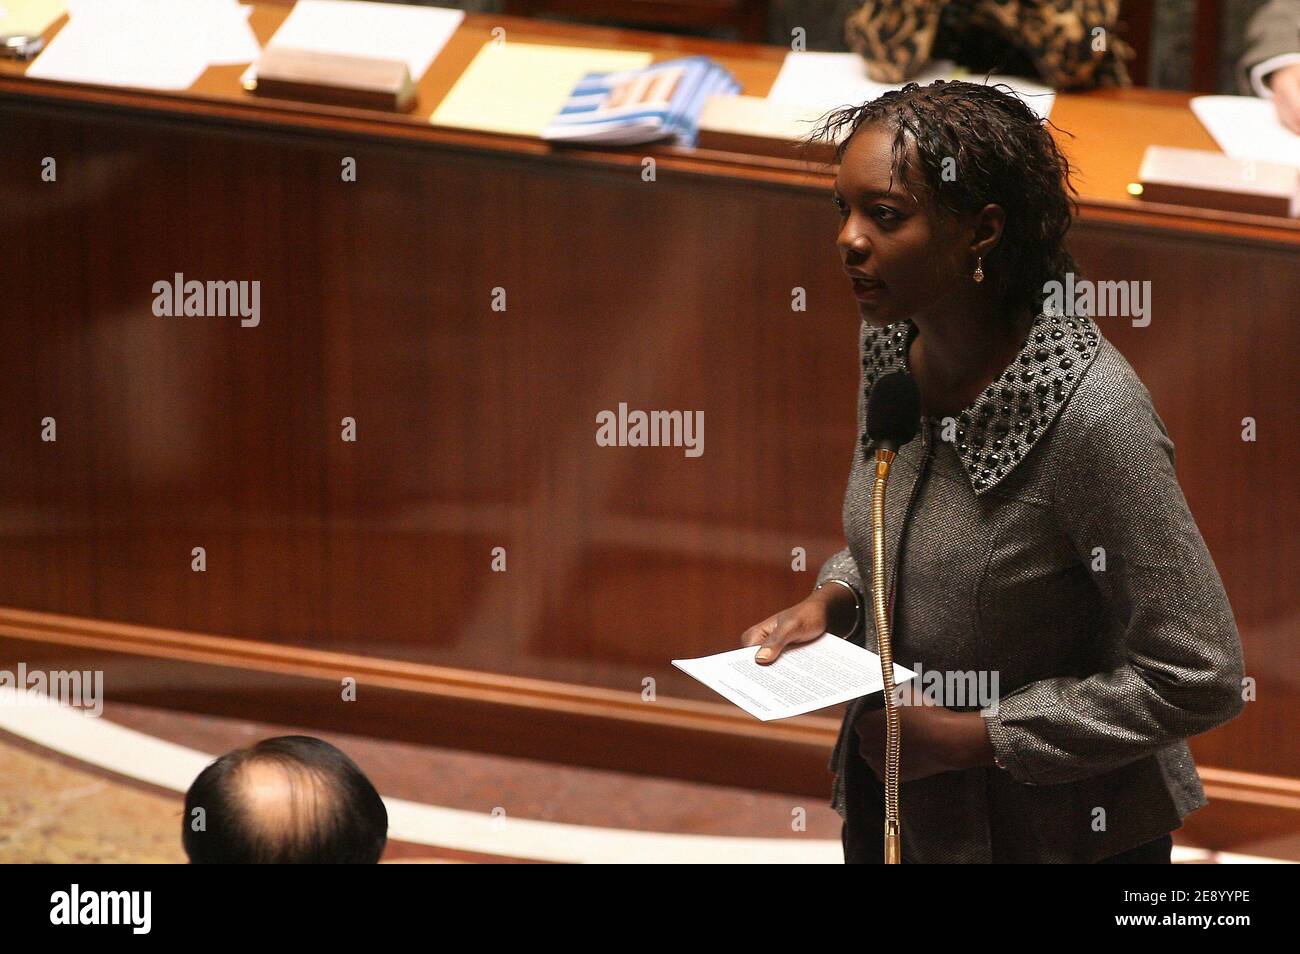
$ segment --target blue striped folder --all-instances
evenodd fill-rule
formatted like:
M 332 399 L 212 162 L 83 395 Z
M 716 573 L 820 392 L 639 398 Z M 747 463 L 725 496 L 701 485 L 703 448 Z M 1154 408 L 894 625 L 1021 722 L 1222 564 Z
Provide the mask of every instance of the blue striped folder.
M 588 73 L 579 82 L 561 109 L 544 130 L 541 137 L 547 140 L 612 145 L 638 144 L 667 139 L 678 145 L 694 146 L 698 133 L 698 120 L 706 100 L 712 95 L 733 95 L 740 92 L 740 86 L 730 72 L 706 56 L 689 56 L 632 70 Z

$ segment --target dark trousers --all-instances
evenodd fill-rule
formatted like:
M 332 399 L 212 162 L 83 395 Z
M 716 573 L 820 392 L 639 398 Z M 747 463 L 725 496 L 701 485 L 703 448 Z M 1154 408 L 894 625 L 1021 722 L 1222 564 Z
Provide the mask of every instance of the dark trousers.
M 1098 860 L 1097 864 L 1171 864 L 1172 834 L 1166 834 L 1151 841 L 1115 855 Z M 854 844 L 846 830 L 842 835 L 846 863 L 883 863 L 883 839 L 878 838 L 870 845 Z
M 1172 837 L 1169 833 L 1151 841 L 1107 858 L 1100 859 L 1097 863 L 1106 864 L 1171 864 Z
M 883 820 L 884 812 L 883 785 L 868 771 L 865 760 L 850 758 L 846 767 L 844 798 L 854 821 L 843 824 L 842 837 L 845 863 L 883 864 Z M 1171 864 L 1172 834 L 1165 834 L 1151 841 L 1098 861 L 1104 864 Z

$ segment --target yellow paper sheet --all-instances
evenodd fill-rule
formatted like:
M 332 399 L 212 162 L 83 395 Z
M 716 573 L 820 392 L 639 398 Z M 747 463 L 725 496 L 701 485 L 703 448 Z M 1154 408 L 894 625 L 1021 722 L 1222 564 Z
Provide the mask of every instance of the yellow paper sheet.
M 66 0 L 0 0 L 0 34 L 17 34 L 34 35 L 43 34 L 53 22 L 66 12 Z
M 647 52 L 615 51 L 589 48 L 489 41 L 483 46 L 431 117 L 432 124 L 519 135 L 538 136 L 558 111 L 583 75 L 592 71 L 634 69 L 650 64 L 653 56 Z

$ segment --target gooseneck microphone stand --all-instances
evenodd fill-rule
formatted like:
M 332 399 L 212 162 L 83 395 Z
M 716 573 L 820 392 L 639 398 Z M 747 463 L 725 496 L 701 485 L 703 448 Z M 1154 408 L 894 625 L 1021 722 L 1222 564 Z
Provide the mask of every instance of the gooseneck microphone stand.
M 884 508 L 888 475 L 896 454 L 893 450 L 877 449 L 871 511 L 873 541 L 872 552 L 872 603 L 882 675 L 887 729 L 885 771 L 884 863 L 889 864 L 901 863 L 901 835 L 899 825 L 899 772 L 900 726 L 893 669 L 892 637 L 887 608 L 887 572 L 884 533 Z
M 887 728 L 885 775 L 884 864 L 901 864 L 901 838 L 899 800 L 900 770 L 900 722 L 894 677 L 891 624 L 887 602 L 889 590 L 885 540 L 885 503 L 888 478 L 898 448 L 915 437 L 920 423 L 920 396 L 914 380 L 903 372 L 893 372 L 880 378 L 873 387 L 867 409 L 867 435 L 875 444 L 875 475 L 871 503 L 872 549 L 872 606 L 881 667 Z

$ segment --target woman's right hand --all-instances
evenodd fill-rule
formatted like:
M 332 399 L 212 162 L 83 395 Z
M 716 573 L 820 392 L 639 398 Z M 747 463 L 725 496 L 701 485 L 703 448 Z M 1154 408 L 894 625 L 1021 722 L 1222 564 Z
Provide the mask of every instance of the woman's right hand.
M 746 630 L 741 637 L 742 646 L 761 646 L 755 658 L 759 664 L 769 664 L 777 659 L 785 647 L 813 641 L 827 632 L 831 619 L 843 620 L 845 616 L 845 603 L 850 621 L 843 631 L 847 632 L 852 625 L 851 617 L 857 612 L 852 594 L 842 586 L 832 585 L 816 590 L 802 601 L 771 616 Z

